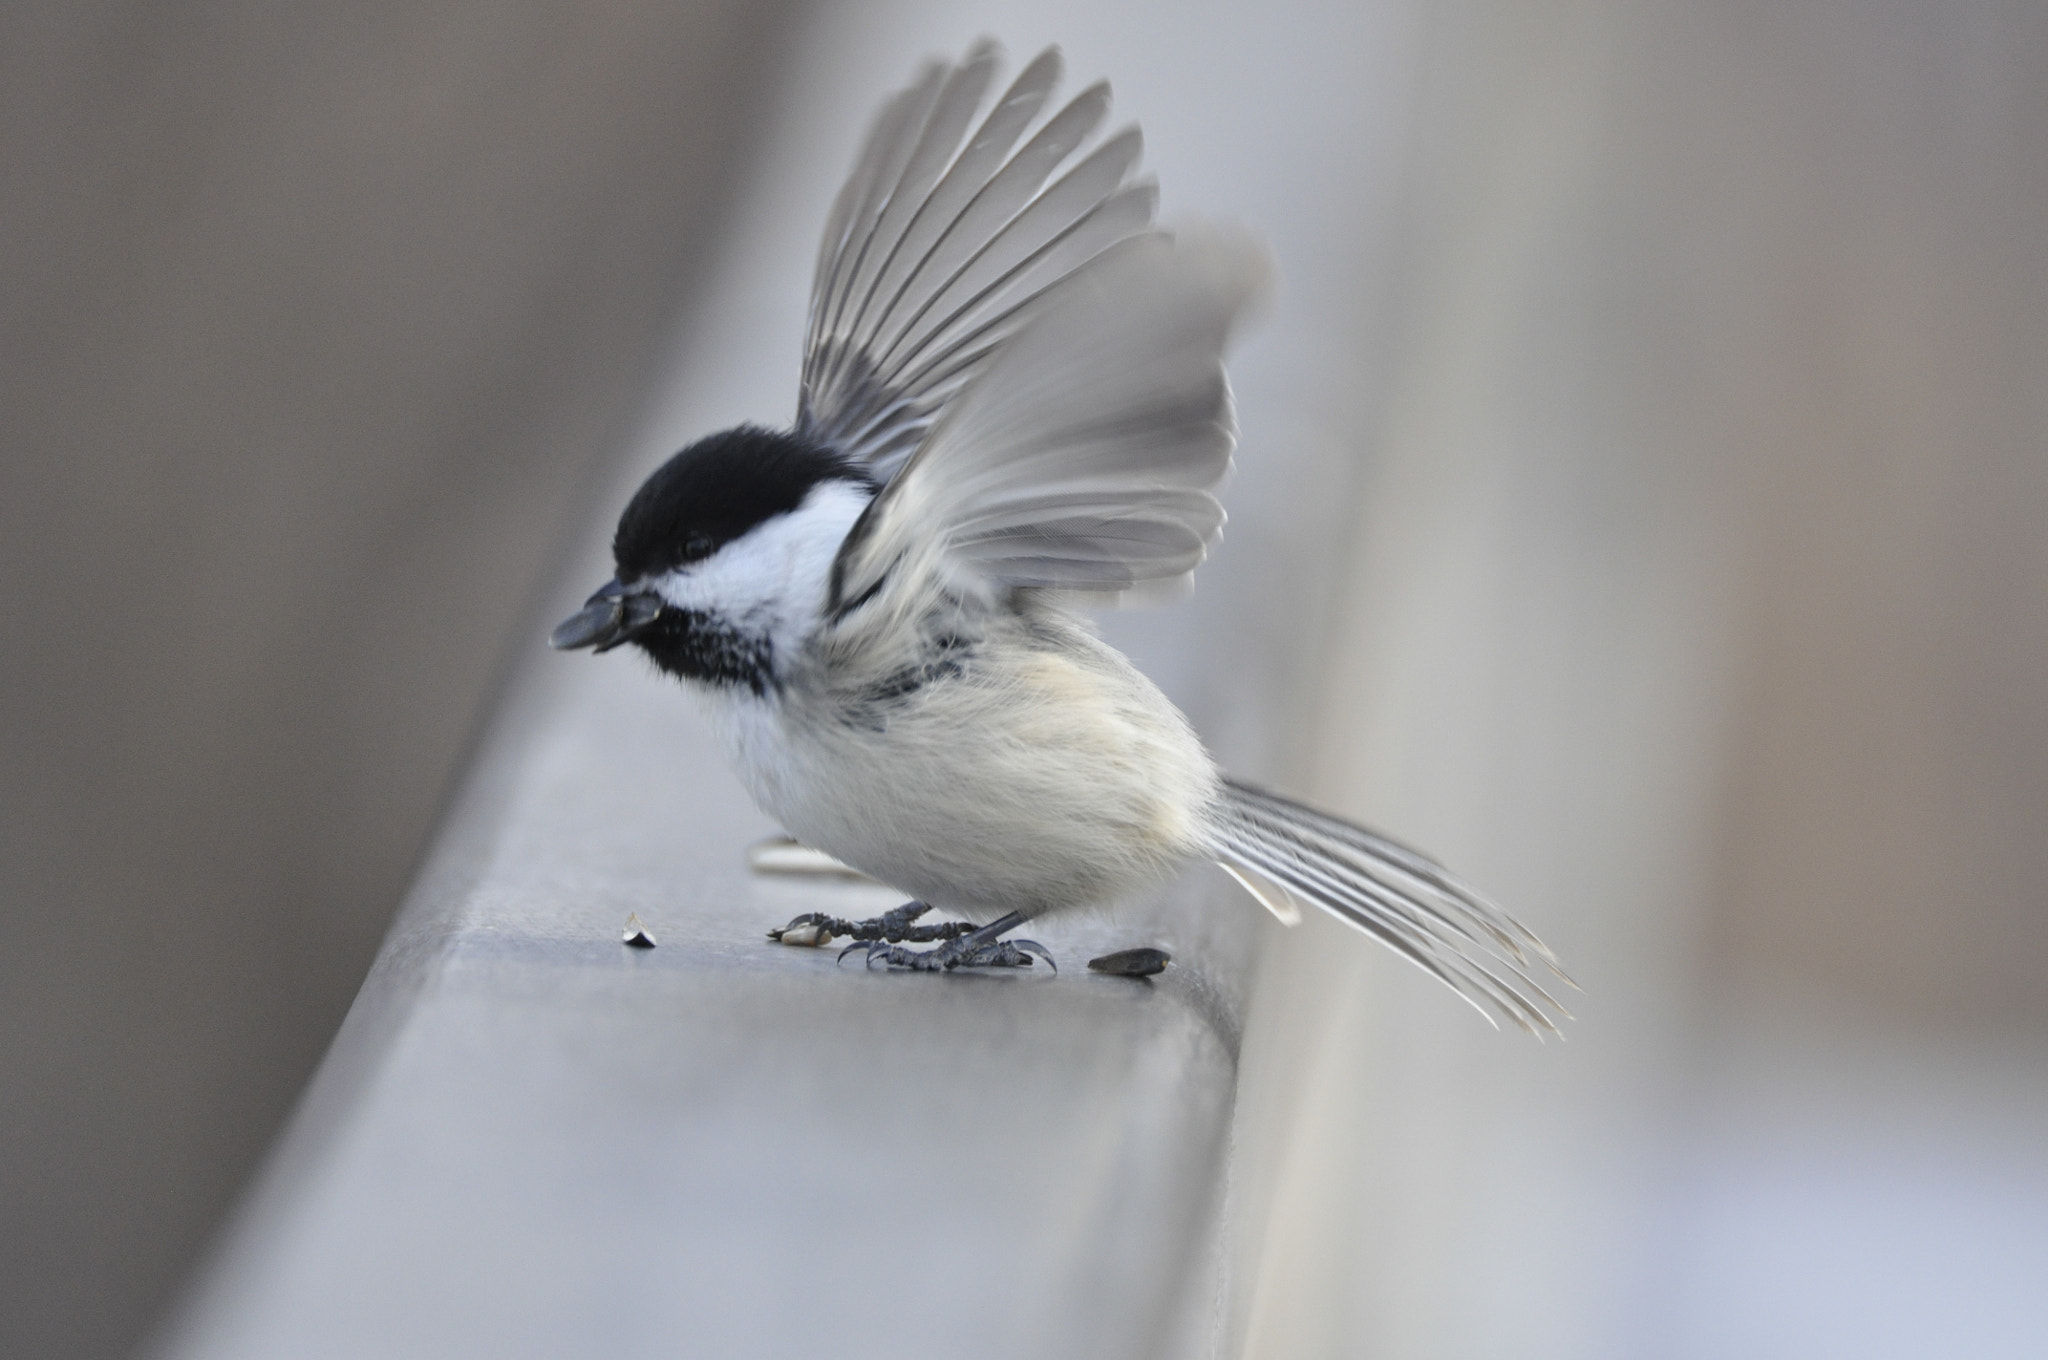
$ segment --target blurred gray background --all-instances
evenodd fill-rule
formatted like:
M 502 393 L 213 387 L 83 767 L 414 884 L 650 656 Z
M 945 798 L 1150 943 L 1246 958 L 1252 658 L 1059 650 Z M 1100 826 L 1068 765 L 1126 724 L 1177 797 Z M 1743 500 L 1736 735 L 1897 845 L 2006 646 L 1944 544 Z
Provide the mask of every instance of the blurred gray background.
M 1354 391 L 1325 486 L 1355 526 L 1353 552 L 1310 566 L 1332 594 L 1276 618 L 1328 641 L 1297 653 L 1298 730 L 1242 733 L 1202 707 L 1192 645 L 1177 684 L 1220 744 L 1447 853 L 1595 968 L 1564 1114 L 1518 1107 L 1490 1153 L 1473 1133 L 1536 1071 L 1523 1053 L 1379 1010 L 1386 980 L 1304 927 L 1266 965 L 1296 1002 L 1247 1038 L 1247 1089 L 1290 1121 L 1240 1131 L 1273 1174 L 1246 1221 L 1244 1348 L 1273 1356 L 1507 1352 L 1515 1309 L 1580 1311 L 1544 1333 L 1604 1354 L 1826 1354 L 1822 1297 L 1884 1303 L 1896 1277 L 1974 1318 L 2028 1287 L 1992 1267 L 2042 1259 L 2048 1070 L 2048 9 L 2024 3 L 1629 4 L 1390 0 L 1272 11 L 1262 70 L 1284 80 L 1290 36 L 1352 60 L 1371 97 L 1330 96 L 1341 129 L 1304 125 L 1293 168 L 1323 187 L 1270 209 L 1357 211 L 1355 273 L 1285 282 L 1292 298 L 1341 297 L 1356 322 L 1291 351 L 1287 305 L 1248 366 L 1330 365 Z M 0 398 L 7 617 L 0 937 L 0 1354 L 119 1356 L 158 1314 L 279 1124 L 350 1000 L 505 663 L 603 468 L 642 427 L 768 112 L 793 96 L 785 56 L 803 33 L 859 33 L 854 5 L 371 5 L 291 16 L 252 6 L 11 5 L 0 11 Z M 1565 1187 L 1536 1222 L 1626 1287 L 1563 1289 L 1501 1269 L 1500 1320 L 1424 1269 L 1544 1250 L 1512 1232 L 1473 1256 L 1475 1214 L 1348 1171 L 1366 1152 L 1481 1198 L 1522 1174 Z M 1229 67 L 1200 10 L 1109 6 L 1092 50 L 1149 127 L 1181 70 Z M 1231 543 L 1286 545 L 1249 472 Z M 1843 1245 L 1919 1239 L 1940 1249 L 1868 1264 Z M 1571 1160 L 1630 1168 L 1627 1193 L 1572 1179 Z M 938 51 L 1003 18 L 960 14 L 923 44 Z
M 359 985 L 501 666 L 576 497 L 639 413 L 719 218 L 720 192 L 772 87 L 782 4 L 374 3 L 300 12 L 253 4 L 28 3 L 0 6 L 0 550 L 6 562 L 0 845 L 0 1355 L 122 1355 L 157 1312 L 287 1111 Z

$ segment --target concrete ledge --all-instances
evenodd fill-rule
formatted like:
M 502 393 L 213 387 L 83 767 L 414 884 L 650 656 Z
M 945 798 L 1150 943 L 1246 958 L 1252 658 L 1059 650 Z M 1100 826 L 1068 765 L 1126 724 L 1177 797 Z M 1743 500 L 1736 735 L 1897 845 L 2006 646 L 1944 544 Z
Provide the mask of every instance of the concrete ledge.
M 537 615 L 529 655 L 415 888 L 298 1115 L 161 1345 L 165 1356 L 1167 1356 L 1211 1353 L 1227 1312 L 1218 1233 L 1252 945 L 1272 924 L 1219 874 L 1197 876 L 1110 921 L 1059 922 L 1033 931 L 1061 960 L 1059 976 L 910 978 L 836 967 L 832 954 L 770 945 L 763 932 L 806 909 L 863 916 L 899 900 L 870 887 L 752 876 L 744 849 L 775 828 L 754 811 L 679 691 L 626 658 L 562 658 L 543 652 Z M 1239 773 L 1270 776 L 1293 748 L 1330 558 L 1350 521 L 1348 445 L 1358 402 L 1355 303 L 1344 289 L 1300 292 L 1292 322 L 1232 368 L 1254 457 L 1231 483 L 1232 538 L 1187 603 L 1110 620 L 1109 634 L 1175 697 Z M 994 20 L 909 5 L 820 13 L 792 42 L 787 82 L 708 291 L 679 335 L 670 382 L 591 510 L 589 549 L 645 469 L 698 433 L 789 409 L 815 235 L 869 110 L 924 51 L 958 51 Z M 1057 38 L 1074 58 L 1070 90 L 1106 71 L 1138 90 L 1122 110 L 1182 157 L 1169 173 L 1177 204 L 1269 226 L 1283 269 L 1350 259 L 1379 218 L 1350 196 L 1326 212 L 1280 208 L 1267 148 L 1289 144 L 1302 109 L 1245 92 L 1353 88 L 1355 45 L 1300 39 L 1268 48 L 1256 72 L 1220 30 L 1205 65 L 1164 64 L 1149 20 L 1026 10 L 998 25 L 1018 59 Z M 1088 975 L 1088 957 L 1139 944 L 1167 947 L 1176 964 L 1152 982 Z M 568 609 L 604 571 L 592 560 L 569 571 L 549 609 Z M 660 939 L 652 952 L 619 943 L 630 912 Z M 1296 56 L 1319 52 L 1331 79 L 1303 86 Z M 1218 102 L 1217 71 L 1232 72 L 1239 96 Z M 1232 31 L 1265 35 L 1266 21 L 1246 11 Z
M 871 885 L 755 877 L 743 849 L 767 832 L 681 694 L 629 662 L 545 657 L 513 703 L 272 1167 L 164 1351 L 169 1356 L 961 1355 L 1142 1356 L 1200 1332 L 1235 1069 L 1234 969 L 1195 911 L 1173 935 L 1145 915 L 1039 931 L 1063 964 L 1059 975 L 913 977 L 835 966 L 835 951 L 776 946 L 762 932 L 804 909 L 859 915 L 897 900 Z M 1177 952 L 1177 965 L 1155 983 L 1089 975 L 1084 959 L 1117 945 L 1157 942 Z M 636 911 L 661 941 L 653 951 L 623 947 L 619 927 Z

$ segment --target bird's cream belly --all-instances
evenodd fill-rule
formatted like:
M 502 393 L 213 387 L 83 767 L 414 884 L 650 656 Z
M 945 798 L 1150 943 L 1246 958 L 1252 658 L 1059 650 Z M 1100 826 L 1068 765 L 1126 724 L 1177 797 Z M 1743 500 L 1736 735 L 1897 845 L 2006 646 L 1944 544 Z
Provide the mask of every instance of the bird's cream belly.
M 769 702 L 735 694 L 719 716 L 736 769 L 756 799 L 791 834 L 923 902 L 973 918 L 990 919 L 1013 910 L 1032 914 L 1105 903 L 1157 882 L 1175 870 L 1201 843 L 1201 818 L 1216 785 L 1213 766 L 1175 710 L 1141 678 L 1107 677 L 1056 653 L 1027 655 L 1001 686 L 970 683 L 935 686 L 889 711 L 882 725 L 860 726 L 799 696 Z

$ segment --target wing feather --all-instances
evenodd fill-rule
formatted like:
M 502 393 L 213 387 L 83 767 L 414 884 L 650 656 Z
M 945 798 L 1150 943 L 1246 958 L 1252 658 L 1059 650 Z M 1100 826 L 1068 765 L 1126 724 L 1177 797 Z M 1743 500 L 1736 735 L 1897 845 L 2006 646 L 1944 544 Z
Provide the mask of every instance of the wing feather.
M 1127 186 L 1000 276 L 943 319 L 891 367 L 903 373 L 902 386 L 918 393 L 927 406 L 942 401 L 979 367 L 980 362 L 1028 317 L 1027 309 L 1017 300 L 1028 302 L 1118 241 L 1124 240 L 1149 224 L 1157 204 L 1157 187 L 1148 182 Z
M 1170 235 L 1152 230 L 1122 242 L 1044 293 L 1026 321 L 951 400 L 899 474 L 882 489 L 842 546 L 835 571 L 835 609 L 874 602 L 914 611 L 933 589 L 992 599 L 1018 587 L 1113 592 L 1185 576 L 1199 564 L 1224 521 L 1211 490 L 1227 469 L 1236 433 L 1221 358 L 1232 327 L 1262 286 L 1266 272 L 1264 252 L 1244 240 L 1210 230 Z
M 814 284 L 797 428 L 864 461 L 877 480 L 886 481 L 901 467 L 943 406 L 1024 320 L 1035 298 L 1098 253 L 1149 225 L 1157 194 L 1149 187 L 1128 184 L 1142 146 L 1134 129 L 1107 140 L 1048 188 L 1043 187 L 1086 143 L 1108 114 L 1109 87 L 1098 82 L 1064 105 L 1028 138 L 1024 135 L 1049 100 L 1061 70 L 1057 49 L 1047 49 L 1025 67 L 976 127 L 973 117 L 995 72 L 994 48 L 980 43 L 956 66 L 934 65 L 882 108 L 858 161 L 828 217 Z
M 885 102 L 856 167 L 831 212 L 814 288 L 807 358 L 823 353 L 822 340 L 839 326 L 853 281 L 872 244 L 873 231 L 904 162 L 914 148 L 914 137 L 942 84 L 946 70 L 935 63 L 928 66 L 915 84 Z
M 1133 127 L 1109 139 L 986 240 L 930 298 L 885 355 L 893 368 L 906 368 L 934 344 L 981 319 L 1008 313 L 1077 265 L 1072 263 L 1048 280 L 1031 267 L 1114 201 L 1148 209 L 1156 199 L 1153 195 L 1124 195 L 1119 193 L 1142 152 L 1142 135 Z M 1109 219 L 1121 225 L 1123 214 Z
M 931 106 L 904 160 L 903 169 L 880 203 L 847 285 L 840 329 L 851 334 L 865 334 L 873 328 L 865 323 L 883 278 L 898 258 L 906 235 L 929 205 L 928 197 L 951 161 L 994 71 L 995 55 L 985 45 L 972 53 L 960 66 L 948 71 L 931 101 Z
M 915 291 L 920 280 L 950 271 L 961 240 L 973 227 L 962 227 L 962 215 L 982 197 L 990 183 L 1005 166 L 1005 157 L 1048 98 L 1059 76 L 1058 50 L 1049 48 L 1030 64 L 1003 95 L 945 176 L 924 200 L 898 244 L 890 270 L 881 278 L 879 292 L 887 301 L 869 329 L 878 337 L 888 334 L 893 321 L 901 319 L 907 297 L 913 307 L 925 294 Z

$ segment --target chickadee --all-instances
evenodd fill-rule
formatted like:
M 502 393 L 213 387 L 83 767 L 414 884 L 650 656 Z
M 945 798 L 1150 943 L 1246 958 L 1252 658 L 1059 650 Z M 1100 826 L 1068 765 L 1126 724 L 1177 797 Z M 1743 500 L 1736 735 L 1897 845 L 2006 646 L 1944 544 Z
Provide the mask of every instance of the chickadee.
M 636 647 L 702 698 L 747 789 L 794 837 L 917 899 L 875 922 L 832 923 L 882 964 L 921 970 L 1030 963 L 1042 946 L 1001 936 L 1040 915 L 1111 904 L 1202 860 L 1217 862 L 1283 920 L 1307 901 L 1382 942 L 1490 1014 L 1552 1032 L 1558 1004 L 1530 977 L 1531 959 L 1555 963 L 1532 933 L 1424 856 L 1352 824 L 1222 775 L 1180 712 L 1071 609 L 1078 599 L 1154 590 L 1186 579 L 1218 536 L 1225 515 L 1212 492 L 1229 467 L 1236 431 L 1221 355 L 1233 326 L 1266 281 L 1264 252 L 1224 232 L 1155 228 L 1156 184 L 1135 174 L 1142 144 L 1136 127 L 1111 135 L 1056 178 L 1108 114 L 1108 85 L 1094 84 L 1038 124 L 1060 73 L 1057 49 L 1041 52 L 976 121 L 998 61 L 986 43 L 954 65 L 934 64 L 884 105 L 828 220 L 814 278 L 796 423 L 787 431 L 745 425 L 694 442 L 651 475 L 623 511 L 613 543 L 617 574 L 550 637 L 556 649 Z M 932 906 L 976 925 L 915 926 Z

